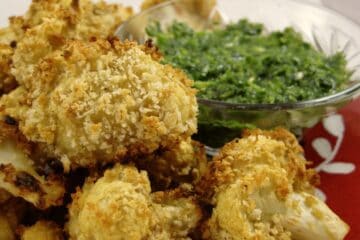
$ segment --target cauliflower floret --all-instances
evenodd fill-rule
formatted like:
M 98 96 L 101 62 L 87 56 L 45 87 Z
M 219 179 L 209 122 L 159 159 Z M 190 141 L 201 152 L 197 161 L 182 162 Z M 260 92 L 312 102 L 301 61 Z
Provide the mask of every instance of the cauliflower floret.
M 0 100 L 4 110 L 3 114 L 15 118 L 19 123 L 19 127 L 27 139 L 42 145 L 45 152 L 61 160 L 66 165 L 72 164 L 76 166 L 94 166 L 98 161 L 105 162 L 121 159 L 126 156 L 133 156 L 152 153 L 160 147 L 165 148 L 170 147 L 180 140 L 186 139 L 196 131 L 196 124 L 197 104 L 194 90 L 190 88 L 192 82 L 181 71 L 160 63 L 152 58 L 150 49 L 138 46 L 134 43 L 126 42 L 98 40 L 94 42 L 87 43 L 78 41 L 71 41 L 60 50 L 50 54 L 36 65 L 34 73 L 31 78 L 26 79 L 26 86 L 21 86 L 11 93 Z
M 150 192 L 150 185 L 145 172 L 138 172 L 136 168 L 130 167 L 118 166 L 111 170 L 105 172 L 104 176 L 94 183 L 89 180 L 82 189 L 73 196 L 73 202 L 69 210 L 69 219 L 68 228 L 71 239 L 75 239 L 79 240 L 84 239 L 142 239 L 146 237 L 150 231 L 151 225 Z
M 322 202 L 313 195 L 314 189 L 312 185 L 317 178 L 313 170 L 306 170 L 306 161 L 302 154 L 302 149 L 298 144 L 295 137 L 283 128 L 271 131 L 252 130 L 245 133 L 244 138 L 235 140 L 225 145 L 210 165 L 209 169 L 197 186 L 197 190 L 204 200 L 212 203 L 214 207 L 211 217 L 203 226 L 203 238 L 208 239 L 291 239 L 297 240 L 312 239 L 343 239 L 348 231 L 348 226 Z
M 112 169 L 105 172 L 103 177 L 94 182 L 89 179 L 82 189 L 73 195 L 73 201 L 69 208 L 69 220 L 67 227 L 71 239 L 77 240 L 86 239 L 117 239 L 115 240 L 128 239 L 185 239 L 191 230 L 194 229 L 201 217 L 201 211 L 192 198 L 188 197 L 183 197 L 178 193 L 161 193 L 151 194 L 150 183 L 145 172 L 139 172 L 134 166 L 127 166 L 117 165 Z
M 31 75 L 32 67 L 38 60 L 49 52 L 55 50 L 64 43 L 64 39 L 73 39 L 88 40 L 93 37 L 102 38 L 106 38 L 112 35 L 116 28 L 124 21 L 132 15 L 132 9 L 118 4 L 107 4 L 102 1 L 95 3 L 88 0 L 38 0 L 33 2 L 25 15 L 20 17 L 11 17 L 9 26 L 0 30 L 0 91 L 3 93 L 8 93 L 16 87 L 17 81 L 22 82 L 24 75 Z M 10 67 L 15 67 L 11 72 Z

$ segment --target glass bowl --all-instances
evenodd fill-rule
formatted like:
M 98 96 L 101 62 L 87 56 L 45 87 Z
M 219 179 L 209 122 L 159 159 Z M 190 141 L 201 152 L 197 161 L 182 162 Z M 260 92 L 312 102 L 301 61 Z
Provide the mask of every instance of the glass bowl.
M 219 101 L 198 98 L 199 108 L 199 132 L 196 138 L 213 147 L 218 147 L 227 141 L 240 135 L 241 131 L 244 127 L 257 127 L 266 129 L 278 126 L 283 126 L 299 134 L 302 128 L 312 127 L 323 117 L 335 112 L 350 101 L 360 95 L 360 26 L 349 19 L 332 10 L 323 7 L 294 0 L 239 0 L 233 1 L 219 0 L 215 6 L 214 1 L 174 0 L 153 7 L 135 16 L 117 29 L 116 35 L 123 39 L 133 40 L 143 43 L 148 39 L 145 29 L 151 21 L 158 21 L 164 28 L 175 20 L 184 22 L 196 29 L 208 29 L 214 26 L 214 23 L 222 25 L 245 18 L 253 22 L 263 23 L 268 31 L 282 30 L 287 27 L 291 26 L 301 33 L 306 41 L 310 43 L 318 50 L 330 55 L 343 50 L 348 63 L 347 68 L 353 73 L 347 84 L 347 88 L 335 94 L 316 99 L 294 103 L 274 104 L 236 104 Z

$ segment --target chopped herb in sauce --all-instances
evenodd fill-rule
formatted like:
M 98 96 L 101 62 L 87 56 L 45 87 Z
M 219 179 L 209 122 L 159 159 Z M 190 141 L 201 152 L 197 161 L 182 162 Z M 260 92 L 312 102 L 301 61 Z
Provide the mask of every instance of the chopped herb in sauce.
M 241 20 L 237 23 L 228 25 L 223 29 L 196 32 L 184 23 L 175 22 L 166 30 L 161 29 L 158 23 L 148 26 L 147 32 L 150 37 L 154 38 L 160 51 L 164 55 L 163 62 L 183 69 L 195 82 L 195 86 L 198 90 L 198 97 L 208 99 L 225 101 L 231 103 L 288 103 L 308 100 L 330 95 L 337 92 L 343 88 L 350 75 L 346 68 L 346 62 L 344 54 L 340 52 L 330 56 L 318 51 L 308 43 L 304 41 L 301 35 L 291 28 L 266 34 L 263 24 L 251 23 L 246 20 Z

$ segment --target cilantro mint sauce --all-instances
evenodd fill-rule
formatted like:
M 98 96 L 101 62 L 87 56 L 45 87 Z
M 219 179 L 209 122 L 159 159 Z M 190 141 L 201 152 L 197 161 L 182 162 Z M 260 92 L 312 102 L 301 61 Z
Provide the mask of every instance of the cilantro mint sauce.
M 175 22 L 166 29 L 162 29 L 157 23 L 147 26 L 147 34 L 154 39 L 160 51 L 163 55 L 163 62 L 182 69 L 195 81 L 194 87 L 198 90 L 198 98 L 224 101 L 230 103 L 290 103 L 320 98 L 337 92 L 343 88 L 350 75 L 346 68 L 346 62 L 344 54 L 340 52 L 328 57 L 303 40 L 302 36 L 290 27 L 280 31 L 266 33 L 264 26 L 258 23 L 253 23 L 243 19 L 236 23 L 228 24 L 225 28 L 196 32 L 184 23 Z

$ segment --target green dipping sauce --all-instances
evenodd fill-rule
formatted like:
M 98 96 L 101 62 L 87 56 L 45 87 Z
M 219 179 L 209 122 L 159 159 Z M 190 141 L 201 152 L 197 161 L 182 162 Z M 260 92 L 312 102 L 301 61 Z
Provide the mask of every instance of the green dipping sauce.
M 223 29 L 196 32 L 184 23 L 175 22 L 164 31 L 157 22 L 147 27 L 147 34 L 154 39 L 160 51 L 164 55 L 163 62 L 182 69 L 195 81 L 194 85 L 198 92 L 198 97 L 206 99 L 219 100 L 231 103 L 290 103 L 318 98 L 333 94 L 343 89 L 351 74 L 346 68 L 346 62 L 344 54 L 340 52 L 328 57 L 323 53 L 318 51 L 308 43 L 303 40 L 302 36 L 290 27 L 282 31 L 266 33 L 263 25 L 258 23 L 252 23 L 246 20 L 241 20 L 237 23 L 229 24 Z

